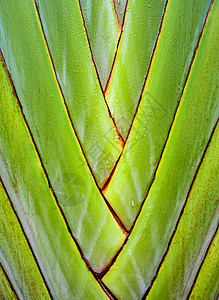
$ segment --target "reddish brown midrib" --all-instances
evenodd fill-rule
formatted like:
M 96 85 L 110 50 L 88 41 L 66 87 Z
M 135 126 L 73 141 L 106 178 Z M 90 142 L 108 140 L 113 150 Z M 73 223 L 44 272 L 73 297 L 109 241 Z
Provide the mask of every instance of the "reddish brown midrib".
M 123 32 L 124 26 L 123 28 L 125 18 L 126 16 L 127 8 L 129 0 L 127 0 L 125 10 L 124 12 L 123 21 L 121 25 L 120 35 L 118 40 L 117 47 L 113 62 L 109 76 L 105 87 L 104 92 L 105 100 L 106 98 L 106 97 L 111 80 L 113 72 L 114 72 L 114 69 L 116 62 L 118 54 L 119 47 L 120 45 L 121 39 Z M 113 0 L 114 2 L 115 10 L 116 8 L 115 0 Z M 117 13 L 117 10 L 116 11 Z M 107 100 L 106 101 L 107 103 Z
M 126 238 L 128 234 L 128 232 L 121 220 L 113 208 L 105 197 L 101 191 L 100 192 L 102 195 L 109 211 L 115 220 L 125 236 Z
M 117 258 L 122 251 L 128 240 L 130 233 L 129 233 L 124 241 L 122 245 L 116 253 L 111 261 L 103 271 L 98 275 L 101 280 L 102 280 L 102 279 L 108 272 L 112 266 L 115 262 Z
M 115 0 L 113 0 L 114 8 L 117 21 L 117 24 L 120 31 L 121 33 L 121 25 L 119 19 L 118 13 L 116 5 Z
M 124 151 L 124 145 L 120 155 L 117 160 L 109 176 L 101 190 L 101 191 L 104 196 L 106 192 L 112 179 L 115 172 L 118 164 Z
M 112 75 L 114 71 L 114 68 L 116 61 L 118 53 L 119 45 L 120 45 L 121 37 L 123 32 L 123 28 L 122 26 L 120 33 L 117 45 L 116 51 L 112 65 L 110 73 L 106 84 L 105 88 L 103 92 L 104 94 L 104 98 L 106 99 L 107 97 L 108 89 L 111 81 Z M 107 103 L 107 100 L 106 101 Z

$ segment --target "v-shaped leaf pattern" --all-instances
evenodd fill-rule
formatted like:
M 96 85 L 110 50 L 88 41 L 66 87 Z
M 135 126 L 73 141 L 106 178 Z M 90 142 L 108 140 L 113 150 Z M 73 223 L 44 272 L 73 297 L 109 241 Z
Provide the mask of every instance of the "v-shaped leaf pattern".
M 218 223 L 217 205 L 218 185 L 214 183 L 218 176 L 218 163 L 214 159 L 218 152 L 218 88 L 217 79 L 219 75 L 218 56 L 218 28 L 219 2 L 211 0 L 180 1 L 170 0 L 155 1 L 147 0 L 40 0 L 4 1 L 0 3 L 0 232 L 2 237 L 0 241 L 0 296 L 13 298 L 76 299 L 152 299 L 189 297 L 200 293 L 200 284 L 205 276 L 200 270 L 204 260 L 214 254 L 211 246 L 217 242 L 216 235 Z M 217 294 L 213 278 L 211 295 Z
M 217 1 L 212 7 L 207 19 L 204 29 L 203 36 L 200 42 L 180 103 L 174 122 L 154 179 L 138 219 L 128 240 L 115 263 L 103 279 L 106 284 L 119 299 L 129 299 L 130 296 L 136 299 L 141 299 L 146 291 L 150 288 L 153 278 L 156 278 L 156 272 L 162 262 L 163 256 L 168 249 L 168 244 L 176 229 L 177 220 L 180 220 L 181 213 L 187 197 L 190 191 L 191 183 L 194 179 L 205 154 L 205 150 L 211 137 L 212 132 L 217 123 L 219 110 L 218 91 L 218 79 L 219 69 L 217 41 L 219 22 L 214 26 L 218 17 L 219 5 Z M 218 184 L 215 190 L 213 185 L 208 195 L 209 201 L 213 201 L 212 210 L 208 212 L 210 216 L 214 217 L 218 198 L 217 194 Z M 215 128 L 213 147 L 218 147 L 218 130 Z M 214 224 L 213 231 L 217 225 L 218 216 L 217 214 Z M 205 192 L 205 188 L 200 198 L 204 202 Z M 208 159 L 211 161 L 217 150 L 214 150 L 212 156 Z M 205 216 L 206 226 L 208 229 L 209 223 Z M 211 73 L 216 65 L 217 72 Z M 212 54 L 208 56 L 205 51 Z M 204 215 L 206 210 L 201 211 Z M 212 74 L 207 77 L 206 74 Z M 186 136 L 186 144 L 184 140 Z
M 73 1 L 69 0 L 63 1 L 59 0 L 55 2 L 51 0 L 47 1 L 43 0 L 37 0 L 37 5 L 48 45 L 56 73 L 69 113 L 71 119 L 85 154 L 97 181 L 101 187 L 105 181 L 113 167 L 120 153 L 121 149 L 118 138 L 108 111 L 93 63 L 85 30 L 78 0 Z M 58 27 L 55 20 L 60 20 Z
M 81 0 L 82 11 L 84 18 L 90 44 L 94 59 L 100 79 L 101 84 L 103 89 L 104 90 L 109 77 L 113 62 L 117 47 L 117 45 L 120 33 L 120 25 L 117 19 L 114 8 L 113 0 L 96 0 L 92 1 L 88 0 Z
M 195 50 L 197 46 L 202 27 L 210 4 L 210 0 L 199 1 L 198 8 L 196 2 L 186 1 L 176 3 L 170 0 L 167 5 L 166 11 L 154 55 L 152 60 L 141 100 L 127 141 L 122 155 L 119 161 L 112 179 L 104 193 L 107 198 L 127 228 L 130 229 L 138 213 L 152 180 L 164 146 L 182 92 L 193 56 Z
M 26 22 L 15 23 L 13 17 L 13 11 L 17 11 L 16 3 L 9 6 L 5 3 L 1 4 L 2 9 L 8 17 L 4 19 L 2 36 L 6 36 L 10 31 L 13 44 L 1 43 L 4 56 L 18 95 L 22 108 L 43 164 L 48 175 L 48 179 L 60 206 L 64 213 L 73 234 L 82 248 L 85 256 L 89 258 L 91 266 L 97 271 L 101 271 L 112 257 L 123 241 L 123 234 L 108 208 L 91 174 L 75 134 L 71 126 L 61 93 L 60 93 L 56 79 L 47 55 L 42 55 L 46 50 L 42 39 L 38 40 L 33 50 L 23 46 L 22 40 L 18 36 L 24 32 L 24 26 L 30 28 L 36 14 L 35 5 L 27 0 L 22 2 L 18 16 Z M 25 193 L 25 186 L 28 174 L 22 174 L 22 166 L 31 166 L 31 158 L 33 162 L 32 168 L 36 171 L 34 167 L 38 159 L 37 154 L 33 149 L 29 150 L 31 142 L 30 136 L 26 131 L 25 124 L 21 114 L 16 107 L 17 103 L 12 90 L 3 90 L 3 87 L 9 85 L 5 79 L 2 83 L 1 110 L 6 113 L 1 115 L 1 132 L 5 133 L 1 141 L 1 161 L 3 170 L 1 176 L 8 178 L 15 177 L 21 187 L 21 193 Z M 30 32 L 30 41 L 38 36 L 39 23 L 35 20 L 34 30 Z M 16 59 L 16 51 L 20 53 L 19 62 L 24 62 L 21 66 Z M 10 139 L 15 127 L 17 130 L 14 139 Z M 40 72 L 40 67 L 47 68 L 47 73 Z M 35 60 L 39 61 L 35 68 L 32 66 Z M 29 77 L 22 77 L 22 69 Z M 18 162 L 10 161 L 16 155 Z M 31 188 L 38 186 L 33 182 Z M 20 184 L 24 175 L 24 184 Z M 12 121 L 16 122 L 12 128 Z M 4 69 L 0 70 L 4 75 Z M 7 103 L 5 109 L 3 103 Z M 89 233 L 85 229 L 89 227 Z M 36 173 L 36 178 L 40 177 Z M 10 58 L 14 57 L 15 61 Z M 29 172 L 33 172 L 30 168 Z M 93 216 L 96 216 L 94 221 Z
M 117 127 L 123 138 L 126 139 L 142 90 L 152 54 L 156 41 L 165 7 L 166 0 L 157 1 L 147 0 L 148 1 L 142 0 L 138 1 L 129 1 L 127 7 L 123 29 L 113 69 L 108 84 L 106 92 L 106 98 Z

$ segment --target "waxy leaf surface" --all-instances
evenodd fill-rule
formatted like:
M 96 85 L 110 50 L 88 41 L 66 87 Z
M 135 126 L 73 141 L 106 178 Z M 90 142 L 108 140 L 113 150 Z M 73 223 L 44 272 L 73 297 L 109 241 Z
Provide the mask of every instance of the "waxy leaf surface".
M 69 114 L 78 137 L 91 168 L 99 185 L 102 186 L 109 175 L 120 153 L 121 148 L 111 119 L 104 98 L 92 59 L 78 0 L 57 1 L 47 0 L 37 0 L 37 3 L 44 33 L 47 41 L 57 78 L 59 82 Z M 38 39 L 43 40 L 42 34 L 25 27 L 26 34 L 36 34 Z M 23 20 L 27 12 L 22 10 L 20 14 L 20 21 L 16 16 L 16 20 L 25 26 L 26 25 Z M 48 99 L 53 103 L 56 97 L 55 92 L 51 92 Z M 27 43 L 35 49 L 35 40 L 29 38 Z M 17 32 L 16 39 L 18 39 L 19 35 L 24 35 L 23 31 Z M 28 6 L 34 6 L 31 2 Z M 20 9 L 22 9 L 21 5 L 19 4 Z
M 148 300 L 165 298 L 166 300 L 170 294 L 174 299 L 187 298 L 194 282 L 195 278 L 204 256 L 219 223 L 218 204 L 219 186 L 214 183 L 219 182 L 219 161 L 215 159 L 219 152 L 219 126 L 218 124 L 216 130 L 213 136 L 206 154 L 197 175 L 181 218 L 176 232 L 170 245 L 169 251 L 167 254 L 151 290 L 147 298 Z M 212 291 L 216 287 L 212 285 Z
M 211 8 L 201 41 L 198 48 L 192 67 L 169 137 L 156 173 L 155 178 L 137 221 L 129 238 L 121 253 L 114 264 L 105 276 L 103 281 L 119 299 L 137 299 L 141 298 L 149 287 L 159 265 L 166 250 L 170 239 L 173 233 L 190 188 L 191 183 L 195 175 L 218 118 L 219 110 L 219 91 L 218 87 L 219 65 L 218 57 L 219 51 L 217 46 L 219 29 L 218 15 L 219 11 L 219 2 L 215 2 Z
M 50 158 L 50 164 L 53 168 L 53 172 L 62 171 L 55 184 L 55 194 L 68 222 L 70 229 L 77 240 L 85 256 L 96 271 L 101 271 L 110 260 L 121 245 L 123 240 L 123 235 L 119 226 L 108 209 L 88 170 L 85 163 L 81 167 L 80 154 L 82 156 L 76 142 L 68 135 L 65 140 L 71 147 L 59 155 L 55 152 L 60 144 L 58 143 L 56 149 L 46 148 L 46 154 L 43 158 Z M 21 189 L 22 195 L 28 203 L 30 190 L 31 188 L 34 193 L 39 191 L 40 195 L 35 195 L 36 199 L 42 197 L 43 189 L 36 190 L 40 176 L 37 172 L 43 172 L 42 168 L 39 170 L 40 161 L 35 150 L 17 102 L 5 70 L 1 61 L 0 116 L 0 130 L 1 134 L 0 145 L 0 150 L 1 176 L 5 177 L 6 175 L 15 180 L 14 185 L 15 190 L 18 185 Z M 60 170 L 57 160 L 64 154 L 77 161 L 67 160 L 60 162 Z M 53 209 L 49 206 L 45 209 L 45 213 L 53 213 Z M 49 167 L 48 170 L 49 176 L 54 174 Z M 42 129 L 41 122 L 43 122 L 42 118 L 37 120 Z M 65 167 L 69 167 L 69 173 L 63 171 Z M 29 175 L 33 176 L 36 171 L 35 177 L 33 181 Z M 47 181 L 44 180 L 44 183 L 49 189 Z M 52 137 L 50 136 L 50 144 L 52 144 Z M 58 131 L 55 136 L 58 137 Z M 47 134 L 47 130 L 43 131 Z M 89 231 L 86 230 L 89 226 Z M 52 122 L 50 124 L 57 124 Z
M 1 135 L 0 142 L 0 175 L 15 212 L 22 223 L 22 227 L 35 255 L 44 278 L 54 299 L 71 299 L 75 297 L 86 297 L 92 299 L 97 299 L 94 297 L 107 298 L 105 294 L 87 267 L 67 227 L 63 216 L 51 190 L 35 148 L 31 140 L 30 136 L 14 94 L 2 61 L 0 67 L 0 128 Z
M 141 102 L 131 131 L 122 155 L 112 179 L 105 194 L 108 200 L 123 222 L 128 229 L 131 227 L 137 215 L 151 183 L 165 143 L 186 79 L 195 49 L 196 49 L 204 21 L 210 4 L 210 0 L 201 0 L 197 6 L 197 1 L 170 1 L 167 6 L 161 31 L 144 90 Z
M 17 296 L 21 299 L 23 298 L 26 299 L 43 299 L 47 300 L 51 298 L 50 297 L 47 290 L 35 261 L 28 244 L 24 235 L 21 227 L 11 205 L 7 195 L 0 180 L 0 252 L 0 261 L 10 281 L 13 286 Z
M 217 231 L 216 235 L 213 240 L 209 250 L 206 257 L 204 261 L 196 282 L 194 286 L 191 294 L 189 299 L 196 300 L 205 299 L 209 299 L 213 300 L 218 298 L 219 292 L 218 275 L 219 265 L 219 232 Z
M 0 264 L 0 297 L 2 300 L 6 300 L 10 299 L 11 300 L 15 300 L 17 299 L 11 287 L 10 283 L 7 278 Z
M 129 1 L 126 14 L 125 21 L 117 54 L 114 67 L 112 73 L 106 93 L 106 97 L 109 107 L 118 129 L 123 138 L 126 138 L 141 94 L 150 61 L 159 31 L 166 0 L 158 0 L 154 1 L 150 0 L 140 0 L 136 1 Z

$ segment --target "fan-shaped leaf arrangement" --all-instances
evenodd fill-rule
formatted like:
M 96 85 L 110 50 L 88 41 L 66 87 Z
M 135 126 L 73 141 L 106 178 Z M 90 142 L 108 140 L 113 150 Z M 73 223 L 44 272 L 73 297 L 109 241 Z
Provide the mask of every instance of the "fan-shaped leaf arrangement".
M 219 152 L 219 90 L 218 86 L 219 70 L 219 1 L 202 0 L 188 1 L 173 0 L 163 1 L 63 0 L 1 0 L 0 5 L 0 233 L 0 299 L 7 299 L 160 299 L 216 299 L 219 291 L 218 273 L 219 263 L 218 232 L 219 166 L 218 156 Z

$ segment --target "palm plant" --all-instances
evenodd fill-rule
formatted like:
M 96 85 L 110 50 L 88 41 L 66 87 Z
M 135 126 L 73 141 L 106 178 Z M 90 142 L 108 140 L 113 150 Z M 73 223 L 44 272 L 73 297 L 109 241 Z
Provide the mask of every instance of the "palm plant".
M 219 255 L 218 230 L 219 161 L 218 88 L 219 66 L 218 58 L 219 22 L 219 1 L 201 0 L 141 0 L 137 1 L 131 0 L 64 0 L 0 0 L 0 233 L 0 299 L 159 299 L 216 299 L 219 293 L 218 274 Z

